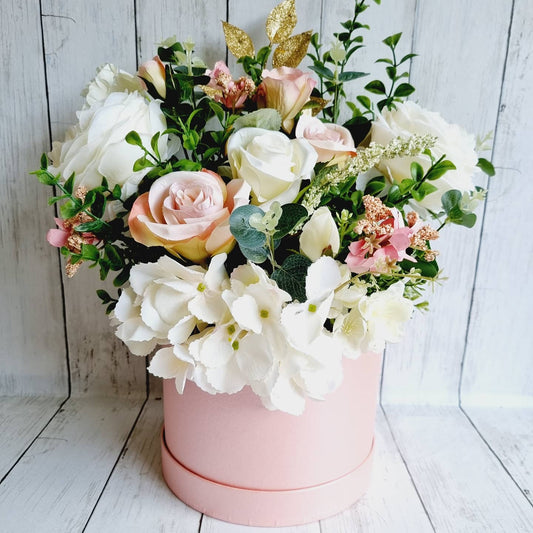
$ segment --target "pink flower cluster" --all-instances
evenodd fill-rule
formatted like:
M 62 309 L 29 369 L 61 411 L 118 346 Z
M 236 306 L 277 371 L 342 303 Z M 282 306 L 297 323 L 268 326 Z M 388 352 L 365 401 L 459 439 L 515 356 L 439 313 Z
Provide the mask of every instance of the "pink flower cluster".
M 350 245 L 346 262 L 351 271 L 357 274 L 368 272 L 386 273 L 391 271 L 397 261 L 407 260 L 417 262 L 406 251 L 411 245 L 412 238 L 419 229 L 416 225 L 406 228 L 401 213 L 395 208 L 389 209 L 377 198 L 368 195 L 363 198 L 366 213 L 365 218 L 358 222 L 354 232 L 361 234 L 361 238 Z
M 211 77 L 210 82 L 204 88 L 209 96 L 229 109 L 233 110 L 238 109 L 243 107 L 246 100 L 255 90 L 255 85 L 252 79 L 245 77 L 241 77 L 237 80 L 233 80 L 231 73 L 224 61 L 217 61 L 213 70 L 205 73 Z

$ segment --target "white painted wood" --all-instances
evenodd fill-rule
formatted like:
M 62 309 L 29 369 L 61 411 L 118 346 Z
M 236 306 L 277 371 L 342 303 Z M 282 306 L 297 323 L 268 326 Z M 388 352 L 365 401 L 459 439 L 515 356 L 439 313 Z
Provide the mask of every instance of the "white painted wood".
M 529 29 L 533 21 L 533 13 L 530 2 L 516 1 L 513 20 L 494 151 L 494 160 L 499 174 L 490 182 L 473 303 L 464 368 L 462 398 L 464 403 L 473 403 L 514 406 L 533 405 L 533 335 L 531 331 L 531 309 L 533 298 L 533 285 L 529 282 L 533 261 L 533 246 L 528 227 L 533 197 L 530 176 L 533 160 L 531 148 L 531 124 L 533 120 L 533 105 L 531 101 L 531 85 L 533 81 L 533 44 Z
M 225 59 L 225 47 L 221 21 L 226 19 L 226 0 L 211 0 L 207 2 L 200 2 L 193 0 L 182 0 L 178 3 L 169 0 L 165 0 L 155 3 L 151 0 L 137 0 L 137 17 L 139 61 L 142 62 L 152 58 L 157 52 L 157 44 L 168 37 L 175 36 L 181 42 L 191 38 L 196 44 L 194 53 L 203 59 L 206 64 L 211 68 L 217 60 Z
M 361 29 L 358 34 L 363 36 L 365 48 L 360 49 L 350 58 L 347 70 L 352 70 L 369 73 L 367 76 L 344 85 L 349 100 L 355 101 L 355 97 L 359 95 L 365 95 L 376 101 L 376 96 L 364 91 L 364 85 L 375 79 L 385 80 L 385 74 L 384 65 L 374 63 L 378 58 L 388 56 L 388 49 L 382 42 L 385 37 L 402 31 L 402 35 L 398 48 L 399 57 L 411 52 L 412 46 L 412 37 L 415 18 L 415 0 L 403 0 L 399 2 L 383 2 L 379 5 L 369 1 L 370 7 L 360 16 L 361 23 L 369 25 L 371 30 Z M 321 38 L 325 51 L 329 48 L 333 39 L 333 33 L 345 31 L 339 24 L 353 17 L 353 2 L 336 2 L 324 1 Z M 351 114 L 346 108 L 341 115 L 341 120 L 350 118 Z M 406 62 L 407 70 L 410 62 Z
M 82 101 L 80 92 L 94 76 L 98 66 L 110 62 L 132 73 L 136 71 L 134 3 L 130 0 L 79 2 L 60 0 L 44 0 L 43 5 L 43 25 L 52 130 L 54 140 L 61 140 L 67 126 L 76 121 L 75 111 L 81 107 Z M 130 394 L 141 396 L 145 395 L 145 362 L 130 355 L 124 345 L 116 339 L 110 328 L 104 310 L 95 294 L 95 290 L 101 286 L 97 271 L 83 267 L 74 279 L 65 279 L 65 298 L 69 352 L 73 394 Z
M 186 533 L 198 531 L 201 515 L 181 502 L 167 487 L 161 473 L 161 455 L 160 434 L 162 423 L 162 404 L 160 400 L 149 399 L 146 404 L 122 455 L 97 505 L 85 531 L 89 533 L 121 532 L 142 533 L 155 531 L 173 533 Z
M 0 205 L 0 328 L 0 395 L 33 394 L 65 395 L 68 388 L 63 330 L 64 325 L 57 251 L 51 248 L 45 240 L 46 231 L 54 225 L 52 211 L 46 208 L 46 200 L 51 192 L 27 174 L 38 167 L 41 152 L 49 145 L 43 53 L 41 45 L 39 2 L 26 1 L 3 2 L 0 20 L 0 48 L 2 55 L 3 89 L 0 93 L 0 150 L 2 161 Z
M 413 51 L 420 54 L 413 62 L 411 79 L 417 90 L 412 97 L 424 107 L 440 111 L 447 120 L 458 123 L 475 134 L 483 134 L 495 128 L 511 5 L 511 1 L 481 0 L 469 1 L 452 0 L 445 2 L 419 2 Z M 431 305 L 429 314 L 418 314 L 408 327 L 405 340 L 399 345 L 390 346 L 386 352 L 382 399 L 385 403 L 412 403 L 456 404 L 460 375 L 481 224 L 472 230 L 458 227 L 448 228 L 442 231 L 442 242 L 437 241 L 435 248 L 440 251 L 439 265 L 444 269 L 443 275 L 450 279 L 427 295 Z
M 525 533 L 533 530 L 533 507 L 478 434 L 465 416 L 457 407 L 387 406 L 385 410 L 393 435 L 408 466 L 411 475 L 428 512 L 436 531 L 455 533 L 497 532 L 506 533 L 510 532 Z
M 377 412 L 376 427 L 375 453 L 373 463 L 372 481 L 368 491 L 359 502 L 344 512 L 334 517 L 321 521 L 321 533 L 350 533 L 357 531 L 368 533 L 406 533 L 414 531 L 420 533 L 433 531 L 431 524 L 420 500 L 404 463 L 394 441 L 386 420 L 381 409 Z
M 57 411 L 63 400 L 62 398 L 41 396 L 37 397 L 28 397 L 17 396 L 13 397 L 0 397 L 0 480 L 2 479 Z
M 251 10 L 251 3 L 246 0 L 228 0 L 228 22 L 244 30 L 252 39 L 256 51 L 269 44 L 268 37 L 266 36 L 265 25 L 266 19 L 273 8 L 281 2 L 274 0 L 255 0 Z M 315 32 L 320 30 L 321 0 L 296 0 L 297 23 L 292 35 L 294 35 L 311 30 Z M 239 76 L 242 71 L 242 67 L 236 64 L 236 58 L 230 53 L 228 53 L 228 67 Z M 270 59 L 267 64 L 267 69 L 272 68 Z M 304 65 L 308 63 L 307 57 L 301 64 Z
M 0 513 L 3 531 L 55 533 L 81 531 L 91 512 L 118 457 L 142 405 L 142 401 L 114 398 L 86 398 L 69 400 L 33 444 L 0 486 Z
M 464 410 L 484 439 L 527 497 L 533 504 L 533 409 L 488 408 L 484 407 L 466 407 Z
M 204 515 L 201 528 L 199 533 L 263 533 L 267 531 L 270 533 L 320 533 L 320 525 L 318 522 L 299 526 L 263 528 L 264 527 L 252 527 L 233 524 L 214 519 Z

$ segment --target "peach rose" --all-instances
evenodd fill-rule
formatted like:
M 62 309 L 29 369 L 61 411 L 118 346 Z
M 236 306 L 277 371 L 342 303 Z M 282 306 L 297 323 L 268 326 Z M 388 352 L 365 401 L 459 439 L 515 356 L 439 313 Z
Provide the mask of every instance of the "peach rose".
M 165 67 L 159 57 L 155 56 L 153 59 L 145 62 L 139 67 L 138 76 L 144 80 L 152 84 L 159 95 L 164 99 L 166 96 L 166 78 Z
M 336 124 L 328 123 L 324 123 L 317 118 L 305 115 L 303 115 L 299 118 L 295 133 L 296 138 L 304 138 L 311 144 L 318 154 L 318 162 L 327 162 L 333 160 L 337 161 L 343 157 L 356 155 L 353 137 L 348 129 Z
M 308 100 L 317 82 L 312 78 L 310 73 L 305 73 L 298 69 L 287 67 L 282 67 L 268 71 L 264 70 L 262 73 L 263 82 L 258 86 L 257 99 L 258 108 L 274 108 L 279 112 L 282 118 L 282 127 L 288 134 L 292 131 L 294 124 L 294 119 Z
M 128 220 L 131 235 L 136 241 L 148 246 L 163 246 L 172 254 L 182 256 L 195 262 L 201 262 L 210 256 L 228 251 L 234 246 L 234 239 L 230 231 L 229 218 L 235 208 L 249 203 L 250 186 L 241 179 L 233 179 L 227 186 L 219 175 L 207 170 L 194 172 L 182 171 L 170 173 L 161 177 L 154 182 L 148 192 L 139 196 L 133 205 Z

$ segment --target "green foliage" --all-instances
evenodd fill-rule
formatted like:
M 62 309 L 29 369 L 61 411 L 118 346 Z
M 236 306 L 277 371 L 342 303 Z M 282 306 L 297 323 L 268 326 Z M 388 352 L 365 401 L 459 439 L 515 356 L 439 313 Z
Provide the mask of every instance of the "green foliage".
M 250 217 L 255 214 L 264 215 L 264 211 L 258 207 L 253 205 L 244 205 L 234 210 L 230 217 L 230 230 L 238 244 L 244 256 L 251 261 L 258 263 L 262 263 L 268 258 L 267 239 L 265 233 L 257 230 L 250 225 Z
M 492 163 L 486 159 L 484 158 L 479 158 L 477 165 L 482 171 L 490 177 L 494 176 L 495 174 L 495 169 Z
M 289 293 L 293 299 L 302 302 L 306 301 L 305 286 L 305 280 L 309 266 L 312 264 L 311 260 L 302 255 L 296 254 L 288 256 L 279 268 L 273 272 L 271 277 L 275 280 L 279 287 Z
M 397 60 L 396 49 L 403 33 L 396 33 L 386 38 L 382 41 L 390 50 L 392 58 L 379 58 L 376 63 L 385 63 L 385 70 L 390 86 L 387 90 L 385 83 L 380 80 L 374 80 L 368 83 L 364 89 L 371 93 L 384 97 L 378 101 L 377 106 L 380 112 L 385 107 L 392 110 L 395 106 L 395 102 L 401 102 L 405 98 L 411 95 L 415 90 L 413 86 L 407 82 L 397 83 L 404 78 L 409 78 L 409 73 L 407 69 L 400 73 L 399 67 L 417 55 L 411 53 L 404 55 L 401 59 Z
M 466 212 L 462 208 L 461 204 L 463 197 L 463 193 L 458 190 L 450 190 L 443 194 L 441 199 L 443 208 L 447 216 L 446 221 L 447 222 L 463 226 L 470 228 L 474 226 L 477 218 L 474 213 Z

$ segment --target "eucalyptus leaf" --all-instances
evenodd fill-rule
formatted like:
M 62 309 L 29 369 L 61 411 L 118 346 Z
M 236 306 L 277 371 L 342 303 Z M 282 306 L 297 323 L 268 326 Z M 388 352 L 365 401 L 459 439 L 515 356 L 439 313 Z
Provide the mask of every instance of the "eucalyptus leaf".
M 253 127 L 276 131 L 280 130 L 282 121 L 282 117 L 276 109 L 268 108 L 263 108 L 250 113 L 246 115 L 241 116 L 235 121 L 234 125 L 235 131 L 245 127 Z
M 231 215 L 229 220 L 230 224 L 230 230 L 242 250 L 243 248 L 253 250 L 257 250 L 263 248 L 266 242 L 266 238 L 265 234 L 250 226 L 249 219 L 252 214 L 258 213 L 262 216 L 264 216 L 264 211 L 258 207 L 253 205 L 244 205 L 234 210 Z

